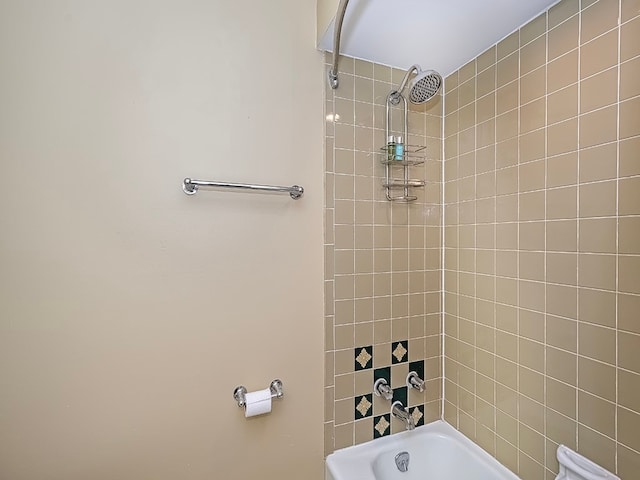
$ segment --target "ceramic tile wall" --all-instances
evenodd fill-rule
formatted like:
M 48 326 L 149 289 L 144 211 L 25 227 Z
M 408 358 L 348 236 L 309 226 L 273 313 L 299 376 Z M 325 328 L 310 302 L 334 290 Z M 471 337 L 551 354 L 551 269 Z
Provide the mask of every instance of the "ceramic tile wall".
M 414 190 L 419 200 L 409 204 L 391 203 L 386 200 L 382 184 L 384 172 L 377 150 L 385 144 L 385 97 L 401 80 L 404 72 L 377 64 L 340 57 L 340 87 L 335 91 L 326 86 L 325 265 L 326 358 L 325 401 L 325 453 L 404 429 L 401 422 L 389 417 L 390 403 L 372 394 L 374 377 L 387 376 L 395 392 L 407 403 L 417 422 L 431 421 L 440 417 L 442 381 L 441 352 L 441 199 L 442 103 L 440 95 L 422 107 L 410 106 L 408 144 L 426 145 L 428 161 L 411 169 L 411 178 L 426 179 L 426 187 Z M 406 391 L 405 378 L 410 368 L 423 370 L 427 381 L 427 392 Z M 393 116 L 395 126 L 398 119 L 396 111 Z
M 636 0 L 562 1 L 445 79 L 445 286 L 445 418 L 526 480 L 553 479 L 559 468 L 554 453 L 560 442 L 575 449 L 626 479 L 637 478 L 640 470 L 640 168 L 640 3 Z

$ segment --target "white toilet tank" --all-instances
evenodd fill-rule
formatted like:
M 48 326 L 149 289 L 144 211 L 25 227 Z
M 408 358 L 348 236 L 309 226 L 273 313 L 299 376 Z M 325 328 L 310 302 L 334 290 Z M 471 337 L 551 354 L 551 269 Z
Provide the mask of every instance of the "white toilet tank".
M 560 466 L 559 473 L 555 480 L 621 480 L 619 477 L 606 470 L 583 456 L 563 445 L 560 445 L 557 450 L 557 456 Z

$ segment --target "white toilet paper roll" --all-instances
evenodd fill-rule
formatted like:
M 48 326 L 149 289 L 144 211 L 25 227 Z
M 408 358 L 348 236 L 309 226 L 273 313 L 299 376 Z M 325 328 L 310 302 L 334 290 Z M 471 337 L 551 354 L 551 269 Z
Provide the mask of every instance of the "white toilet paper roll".
M 253 392 L 248 392 L 245 396 L 245 417 L 251 417 L 264 414 L 271 412 L 271 392 L 269 388 Z

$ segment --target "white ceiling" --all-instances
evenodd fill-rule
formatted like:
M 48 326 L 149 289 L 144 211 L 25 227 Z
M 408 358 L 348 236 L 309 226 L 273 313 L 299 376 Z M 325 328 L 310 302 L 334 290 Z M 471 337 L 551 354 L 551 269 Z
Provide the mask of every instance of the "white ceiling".
M 425 69 L 436 69 L 444 78 L 557 2 L 559 0 L 350 0 L 347 8 L 342 30 L 340 54 L 371 61 L 403 69 L 417 63 Z M 333 21 L 328 27 L 320 42 L 319 49 L 333 52 Z

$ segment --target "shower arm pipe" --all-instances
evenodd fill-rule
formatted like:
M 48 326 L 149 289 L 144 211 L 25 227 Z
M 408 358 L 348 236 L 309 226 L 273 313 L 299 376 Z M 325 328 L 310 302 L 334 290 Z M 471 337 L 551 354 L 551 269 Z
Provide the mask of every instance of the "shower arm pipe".
M 391 92 L 390 97 L 393 102 L 396 106 L 399 100 L 397 95 L 401 94 L 405 87 L 412 72 L 420 72 L 420 65 L 414 64 L 408 69 L 403 78 L 399 86 L 395 91 Z
M 338 75 L 338 66 L 340 46 L 341 32 L 346 11 L 349 0 L 340 0 L 336 16 L 334 27 L 334 38 L 333 59 L 332 66 L 328 73 L 328 78 L 331 89 L 337 89 L 339 84 Z

